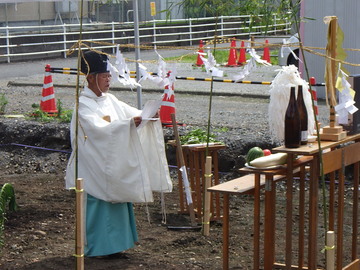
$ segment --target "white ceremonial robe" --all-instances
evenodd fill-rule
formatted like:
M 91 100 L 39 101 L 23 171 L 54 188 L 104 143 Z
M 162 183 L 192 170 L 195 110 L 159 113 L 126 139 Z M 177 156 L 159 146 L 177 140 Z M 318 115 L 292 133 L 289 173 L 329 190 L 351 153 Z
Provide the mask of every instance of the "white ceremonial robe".
M 152 191 L 163 192 L 172 192 L 172 186 L 165 151 L 163 133 L 160 121 L 149 121 L 142 129 L 137 129 L 133 120 L 133 116 L 139 116 L 141 111 L 122 102 L 111 94 L 107 93 L 98 98 L 89 88 L 85 87 L 79 98 L 78 121 L 78 177 L 84 179 L 84 190 L 96 198 L 109 202 L 149 202 L 153 201 Z M 73 188 L 75 184 L 75 151 L 76 143 L 75 132 L 76 124 L 74 111 L 71 127 L 71 140 L 73 151 L 69 160 L 66 173 L 66 188 Z M 110 116 L 110 122 L 103 119 L 104 116 Z

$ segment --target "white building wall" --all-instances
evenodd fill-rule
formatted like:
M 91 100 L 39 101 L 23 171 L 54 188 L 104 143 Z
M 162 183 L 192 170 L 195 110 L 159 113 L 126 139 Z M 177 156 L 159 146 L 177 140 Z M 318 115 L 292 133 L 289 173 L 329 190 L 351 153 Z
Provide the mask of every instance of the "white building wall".
M 338 1 L 336 0 L 304 0 L 302 8 L 302 17 L 314 18 L 316 20 L 307 20 L 303 24 L 302 22 L 300 34 L 303 40 L 304 46 L 318 47 L 325 48 L 327 44 L 327 31 L 328 27 L 323 21 L 324 16 L 337 16 L 339 24 L 344 33 L 344 39 L 343 48 L 353 48 L 360 49 L 360 21 L 359 17 L 360 11 L 360 0 L 354 0 Z M 310 77 L 315 77 L 318 82 L 324 82 L 325 58 L 313 54 L 305 53 L 306 60 L 310 73 Z M 346 61 L 351 63 L 360 64 L 360 52 L 356 52 L 346 51 L 348 55 Z M 344 66 L 349 72 L 351 74 L 360 74 L 360 67 L 356 67 L 348 65 Z M 321 99 L 325 97 L 325 91 L 324 87 L 318 87 L 318 95 Z M 321 50 L 317 52 L 325 53 L 325 50 Z M 300 68 L 301 72 L 304 69 Z

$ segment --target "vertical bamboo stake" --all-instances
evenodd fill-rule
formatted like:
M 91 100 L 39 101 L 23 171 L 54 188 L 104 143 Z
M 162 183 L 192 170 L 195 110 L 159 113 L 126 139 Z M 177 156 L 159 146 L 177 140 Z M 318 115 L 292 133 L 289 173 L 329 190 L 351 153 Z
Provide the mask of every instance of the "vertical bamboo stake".
M 205 196 L 204 197 L 204 207 L 203 214 L 204 212 L 203 221 L 203 235 L 208 236 L 209 236 L 210 224 L 210 212 L 211 194 L 206 190 L 211 186 L 212 172 L 212 159 L 211 155 L 206 157 L 205 168 L 205 183 L 204 192 Z
M 82 40 L 83 20 L 83 7 L 84 5 L 83 0 L 81 0 L 80 17 L 80 28 L 78 46 L 77 70 L 76 85 L 76 96 L 75 119 L 76 123 L 75 128 L 75 177 L 76 181 L 75 185 L 76 197 L 76 219 L 75 246 L 76 268 L 78 270 L 84 270 L 84 229 L 83 196 L 83 179 L 78 177 L 78 148 L 79 112 L 78 113 L 79 105 L 79 84 L 80 80 L 81 58 L 81 44 Z
M 326 269 L 329 270 L 334 270 L 335 268 L 334 262 L 335 260 L 335 247 L 334 249 L 335 238 L 334 231 L 328 231 L 326 237 L 326 245 L 325 249 L 326 253 Z
M 83 188 L 83 179 L 79 177 L 76 181 L 76 190 L 75 188 L 76 194 L 76 250 L 75 254 L 76 260 L 76 269 L 79 270 L 83 270 L 84 268 L 84 227 L 83 220 L 84 222 L 83 201 L 83 195 L 84 197 Z

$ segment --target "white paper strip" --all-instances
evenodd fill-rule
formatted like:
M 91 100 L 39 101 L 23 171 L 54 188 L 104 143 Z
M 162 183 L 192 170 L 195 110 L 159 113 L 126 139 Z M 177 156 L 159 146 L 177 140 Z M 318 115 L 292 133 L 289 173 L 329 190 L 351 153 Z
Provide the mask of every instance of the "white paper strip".
M 191 193 L 191 191 L 187 174 L 186 168 L 187 167 L 183 166 L 180 168 L 181 174 L 182 172 L 182 176 L 185 192 L 188 205 L 193 203 Z

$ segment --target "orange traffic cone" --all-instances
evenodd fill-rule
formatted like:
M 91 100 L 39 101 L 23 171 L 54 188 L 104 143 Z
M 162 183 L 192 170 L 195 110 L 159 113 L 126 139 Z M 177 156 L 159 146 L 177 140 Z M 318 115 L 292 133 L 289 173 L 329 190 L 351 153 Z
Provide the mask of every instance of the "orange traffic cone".
M 231 46 L 229 54 L 227 66 L 237 66 L 237 59 L 236 44 L 236 40 L 234 37 L 231 42 Z
M 174 83 L 172 86 L 166 85 L 168 86 L 165 86 L 164 96 L 161 104 L 160 111 L 160 118 L 162 125 L 168 127 L 172 127 L 172 121 L 171 114 L 175 114 L 175 102 L 174 87 Z M 182 126 L 186 125 L 185 124 L 177 122 L 177 125 Z
M 175 114 L 175 106 L 174 89 L 174 85 L 170 86 L 168 84 L 165 88 L 164 94 L 160 109 L 160 118 L 161 122 L 163 125 L 171 127 L 172 125 L 171 113 Z
M 200 59 L 200 54 L 198 54 L 197 59 L 196 66 L 202 66 L 203 64 L 203 62 L 201 58 Z M 199 48 L 198 53 L 202 53 L 204 52 L 203 49 L 203 40 L 200 40 Z
M 241 41 L 240 53 L 238 61 L 238 65 L 244 65 L 246 62 L 246 56 L 245 45 L 244 41 Z
M 270 53 L 268 45 L 268 40 L 266 40 L 265 43 L 266 43 L 264 48 L 263 59 L 264 60 L 268 62 L 269 63 L 271 63 L 270 57 Z
M 50 72 L 50 66 L 48 63 L 45 68 L 45 74 L 41 100 L 40 104 L 40 108 L 41 110 L 50 114 L 58 112 L 56 106 L 55 96 L 54 91 L 52 79 L 52 76 Z

